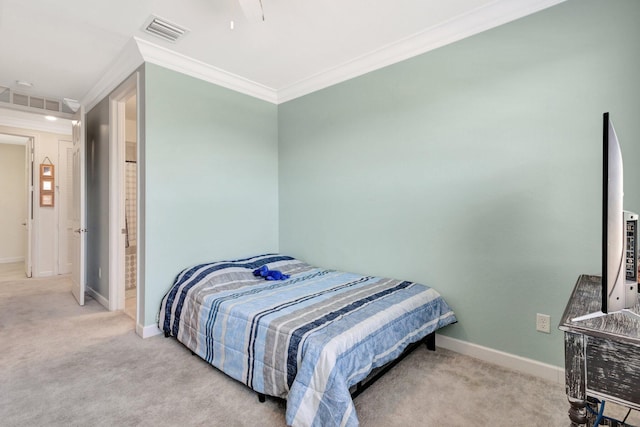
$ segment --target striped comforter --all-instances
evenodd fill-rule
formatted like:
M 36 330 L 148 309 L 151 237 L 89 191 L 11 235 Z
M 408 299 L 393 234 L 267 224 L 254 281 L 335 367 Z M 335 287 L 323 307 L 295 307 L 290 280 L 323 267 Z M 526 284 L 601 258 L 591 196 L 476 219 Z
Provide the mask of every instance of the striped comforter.
M 290 257 L 278 255 L 263 255 L 247 259 L 203 264 L 182 271 L 162 301 L 159 326 L 212 365 L 258 392 L 287 399 L 286 422 L 293 426 L 357 426 L 358 421 L 348 388 L 367 377 L 371 370 L 398 357 L 405 347 L 444 326 L 456 321 L 454 314 L 438 293 L 429 287 L 412 282 L 365 276 L 313 267 Z M 251 273 L 263 265 L 289 275 L 289 279 L 282 281 L 267 281 Z

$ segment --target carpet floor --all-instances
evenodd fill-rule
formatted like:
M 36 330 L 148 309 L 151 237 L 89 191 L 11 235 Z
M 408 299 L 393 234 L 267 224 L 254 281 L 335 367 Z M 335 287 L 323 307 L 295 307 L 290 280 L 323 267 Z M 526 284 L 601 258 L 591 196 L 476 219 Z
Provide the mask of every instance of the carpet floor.
M 58 277 L 53 279 L 0 280 L 0 425 L 8 426 L 284 426 L 285 403 L 269 397 L 262 405 L 252 391 L 208 365 L 172 338 L 158 336 L 143 340 L 135 334 L 133 320 L 121 312 L 109 312 L 89 297 L 85 306 L 79 307 L 70 292 L 69 277 Z M 568 426 L 567 403 L 563 386 L 442 349 L 432 352 L 421 346 L 354 401 L 361 426 Z

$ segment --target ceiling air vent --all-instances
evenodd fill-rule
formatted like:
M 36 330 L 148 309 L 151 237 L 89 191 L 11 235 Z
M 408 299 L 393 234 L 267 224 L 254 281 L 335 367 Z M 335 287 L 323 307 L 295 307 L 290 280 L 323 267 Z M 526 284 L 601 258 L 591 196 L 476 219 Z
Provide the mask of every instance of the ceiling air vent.
M 172 42 L 176 42 L 180 38 L 186 34 L 188 30 L 184 28 L 158 17 L 152 16 L 145 27 L 145 31 L 149 33 L 162 38 L 165 40 Z

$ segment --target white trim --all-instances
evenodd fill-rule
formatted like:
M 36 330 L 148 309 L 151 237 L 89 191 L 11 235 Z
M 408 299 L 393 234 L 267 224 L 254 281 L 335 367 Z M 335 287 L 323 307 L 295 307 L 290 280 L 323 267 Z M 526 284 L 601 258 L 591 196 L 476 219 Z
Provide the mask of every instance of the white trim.
M 466 13 L 443 23 L 427 29 L 401 40 L 387 45 L 342 64 L 304 79 L 278 90 L 278 103 L 282 103 L 384 67 L 422 54 L 536 12 L 560 3 L 566 0 L 500 0 Z
M 144 61 L 137 46 L 135 37 L 128 42 L 120 53 L 104 73 L 102 77 L 82 99 L 80 104 L 85 107 L 85 111 L 89 111 L 112 91 L 117 87 L 139 67 L 144 63 Z
M 148 338 L 159 335 L 163 333 L 161 329 L 159 329 L 157 325 L 153 325 L 143 326 L 137 323 L 136 328 L 136 333 L 144 339 L 144 338 Z
M 465 355 L 469 356 L 507 368 L 528 374 L 563 385 L 565 384 L 565 371 L 563 368 L 497 350 L 464 341 L 438 334 L 437 333 L 436 346 L 440 347 Z
M 6 108 L 0 107 L 0 126 L 4 126 L 22 129 L 29 131 L 41 131 L 68 136 L 71 125 L 71 120 L 60 118 L 54 122 L 45 120 L 43 115 Z
M 12 257 L 0 258 L 0 264 L 13 263 L 24 262 L 25 260 L 24 256 L 20 257 Z
M 85 287 L 85 292 L 104 307 L 108 310 L 109 308 L 109 303 L 108 299 L 97 293 L 95 290 L 88 286 Z
M 46 271 L 41 271 L 36 274 L 35 273 L 35 277 L 42 278 L 46 277 L 50 277 L 55 276 L 54 271 L 50 270 L 44 270 Z
M 172 70 L 187 75 L 239 92 L 260 99 L 273 103 L 277 103 L 277 94 L 275 90 L 271 88 L 203 62 L 154 44 L 145 40 L 133 37 L 145 62 L 152 63 Z
M 25 182 L 26 186 L 25 190 L 27 199 L 26 204 L 27 213 L 26 218 L 26 242 L 24 266 L 26 277 L 30 278 L 33 277 L 33 261 L 38 259 L 37 253 L 34 252 L 35 245 L 34 240 L 36 233 L 36 224 L 33 213 L 34 211 L 34 198 L 35 192 L 34 175 L 35 143 L 36 139 L 35 136 L 30 136 L 28 141 L 25 145 Z

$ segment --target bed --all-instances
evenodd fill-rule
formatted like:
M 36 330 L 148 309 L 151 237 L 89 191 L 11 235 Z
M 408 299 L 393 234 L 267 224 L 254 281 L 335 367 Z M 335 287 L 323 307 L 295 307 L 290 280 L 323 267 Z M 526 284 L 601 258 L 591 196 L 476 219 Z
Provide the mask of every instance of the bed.
M 185 269 L 176 278 L 173 285 L 162 300 L 158 326 L 169 336 L 173 336 L 193 352 L 215 367 L 259 393 L 286 399 L 286 423 L 292 426 L 357 426 L 358 421 L 350 391 L 373 371 L 397 359 L 408 346 L 432 335 L 436 330 L 456 321 L 454 313 L 440 295 L 430 287 L 413 282 L 360 275 L 315 267 L 288 256 L 277 254 L 267 254 L 240 260 L 208 263 Z M 261 269 L 282 274 L 281 280 L 272 280 L 253 273 Z

